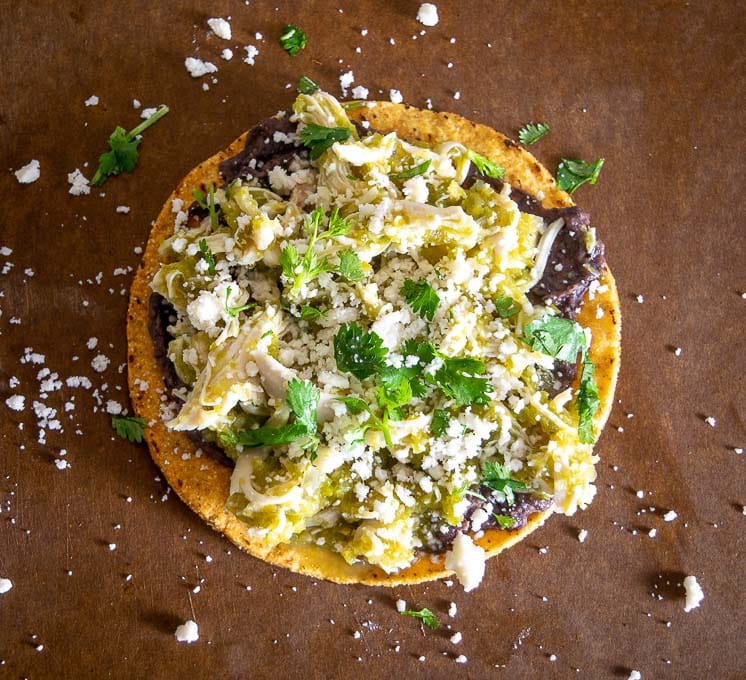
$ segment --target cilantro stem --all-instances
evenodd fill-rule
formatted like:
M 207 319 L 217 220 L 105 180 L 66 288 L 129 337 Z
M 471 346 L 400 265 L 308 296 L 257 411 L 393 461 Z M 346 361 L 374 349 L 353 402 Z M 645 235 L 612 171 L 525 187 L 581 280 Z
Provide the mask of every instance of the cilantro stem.
M 148 128 L 154 124 L 169 112 L 169 106 L 163 105 L 152 115 L 137 126 L 127 133 L 127 138 L 132 139 L 143 132 Z

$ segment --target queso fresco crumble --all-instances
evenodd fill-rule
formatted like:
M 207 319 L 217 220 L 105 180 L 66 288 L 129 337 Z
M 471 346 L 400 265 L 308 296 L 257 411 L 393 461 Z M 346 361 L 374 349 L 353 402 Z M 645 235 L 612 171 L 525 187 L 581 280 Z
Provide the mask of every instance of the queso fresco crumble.
M 471 538 L 487 526 L 508 530 L 524 525 L 528 514 L 551 507 L 570 515 L 595 495 L 592 416 L 598 405 L 592 364 L 586 355 L 591 336 L 555 306 L 528 295 L 544 274 L 551 246 L 565 222 L 520 211 L 508 183 L 490 184 L 503 170 L 456 141 L 427 147 L 353 125 L 338 100 L 303 81 L 292 112 L 266 142 L 295 145 L 292 159 L 267 171 L 265 187 L 249 173 L 224 185 L 198 188 L 190 211 L 175 201 L 175 233 L 160 246 L 161 264 L 151 288 L 170 305 L 168 356 L 182 385 L 173 392 L 180 402 L 169 428 L 199 431 L 204 441 L 218 445 L 235 464 L 227 507 L 269 546 L 291 541 L 314 542 L 340 554 L 347 562 L 365 561 L 391 572 L 407 567 L 423 552 L 447 553 L 446 562 L 470 589 L 482 578 L 484 552 Z M 577 363 L 582 363 L 578 390 L 558 378 L 558 367 Z M 592 228 L 580 234 L 590 249 L 595 242 Z

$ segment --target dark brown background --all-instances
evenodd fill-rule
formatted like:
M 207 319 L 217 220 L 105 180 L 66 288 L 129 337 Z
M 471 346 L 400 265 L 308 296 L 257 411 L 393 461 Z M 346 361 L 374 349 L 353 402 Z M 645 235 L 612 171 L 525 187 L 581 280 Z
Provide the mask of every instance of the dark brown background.
M 744 457 L 732 449 L 746 446 L 744 223 L 742 201 L 746 148 L 743 123 L 745 14 L 743 2 L 438 2 L 441 23 L 422 37 L 415 15 L 420 2 L 120 2 L 7 2 L 0 2 L 0 197 L 0 244 L 13 248 L 11 271 L 0 278 L 0 414 L 0 576 L 12 578 L 15 587 L 0 599 L 0 676 L 40 678 L 116 677 L 398 677 L 621 677 L 635 667 L 647 678 L 735 678 L 744 676 Z M 75 393 L 76 408 L 41 447 L 30 403 L 38 396 L 37 366 L 19 364 L 25 346 L 46 355 L 46 365 L 61 376 L 88 375 L 105 398 L 124 398 L 126 276 L 113 276 L 115 267 L 135 267 L 151 221 L 180 177 L 249 126 L 290 103 L 297 76 L 304 72 L 339 95 L 338 75 L 350 67 L 374 97 L 398 87 L 410 104 L 454 111 L 512 134 L 527 120 L 548 120 L 553 132 L 532 149 L 552 169 L 561 155 L 607 158 L 598 186 L 580 188 L 575 197 L 593 216 L 619 283 L 624 315 L 623 365 L 615 410 L 598 447 L 599 495 L 588 511 L 559 518 L 490 565 L 482 587 L 469 595 L 440 583 L 390 591 L 327 584 L 272 568 L 238 552 L 204 525 L 164 487 L 144 448 L 117 439 L 88 391 L 64 387 L 43 401 L 59 409 Z M 167 102 L 172 112 L 145 136 L 136 173 L 114 179 L 87 197 L 68 196 L 66 174 L 79 166 L 89 178 L 115 124 L 133 127 L 140 118 L 130 104 L 135 96 L 147 107 Z M 416 607 L 429 607 L 464 640 L 453 646 L 444 627 L 435 633 L 394 612 L 397 596 Z M 287 20 L 303 26 L 309 34 L 309 47 L 294 60 L 281 51 L 276 38 Z M 219 82 L 206 93 L 182 66 L 189 54 L 217 63 Z M 204 578 L 199 594 L 190 595 L 201 636 L 193 646 L 175 643 L 174 627 L 192 616 L 189 590 Z M 701 608 L 685 615 L 681 579 L 694 573 L 707 594 Z M 103 376 L 92 372 L 86 340 L 93 335 L 113 363 Z M 207 34 L 207 17 L 232 15 L 233 38 L 230 44 Z M 21 187 L 10 172 L 33 158 L 42 162 L 42 178 Z M 14 392 L 27 395 L 25 413 L 10 412 L 3 403 Z M 261 49 L 254 68 L 240 62 L 246 43 Z M 63 447 L 72 468 L 60 472 L 52 462 Z M 217 55 L 229 44 L 237 54 L 228 64 Z M 98 108 L 82 105 L 92 93 L 101 97 Z M 455 620 L 446 615 L 450 600 L 459 604 Z M 670 524 L 661 518 L 671 508 L 680 516 Z M 575 538 L 582 527 L 590 533 L 583 545 Z M 121 204 L 132 206 L 128 215 L 114 213 Z

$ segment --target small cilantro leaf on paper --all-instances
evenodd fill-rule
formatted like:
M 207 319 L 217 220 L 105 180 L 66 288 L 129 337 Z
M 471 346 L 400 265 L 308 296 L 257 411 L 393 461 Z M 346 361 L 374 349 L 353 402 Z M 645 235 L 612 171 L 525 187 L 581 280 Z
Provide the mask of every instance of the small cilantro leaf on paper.
M 429 159 L 425 161 L 401 172 L 390 175 L 390 178 L 396 180 L 403 180 L 412 178 L 426 173 L 431 164 L 431 160 Z
M 202 238 L 199 242 L 198 245 L 203 258 L 208 264 L 208 272 L 210 275 L 214 275 L 216 271 L 216 262 L 215 257 L 208 245 L 206 239 Z
M 111 418 L 111 423 L 118 436 L 133 443 L 141 443 L 144 436 L 144 429 L 147 423 L 144 418 L 136 416 L 119 416 L 113 415 Z
M 580 441 L 587 444 L 593 444 L 595 440 L 595 436 L 593 426 L 593 416 L 600 407 L 599 393 L 595 379 L 595 365 L 586 357 L 583 367 L 576 399 L 576 405 L 579 420 L 578 427 L 578 432 Z
M 303 94 L 310 95 L 319 90 L 320 86 L 310 78 L 304 75 L 299 77 L 298 86 L 298 91 Z
M 440 299 L 437 293 L 426 281 L 416 282 L 410 279 L 406 279 L 402 288 L 401 293 L 414 312 L 418 314 L 424 319 L 431 322 L 436 312 Z
M 499 296 L 493 300 L 496 311 L 499 317 L 503 319 L 510 318 L 516 315 L 520 310 L 520 306 L 516 303 L 514 299 L 508 296 Z
M 524 483 L 511 478 L 510 473 L 506 466 L 500 464 L 495 462 L 486 462 L 483 467 L 482 472 L 482 483 L 490 489 L 503 493 L 509 506 L 513 506 L 515 502 L 514 490 L 527 490 Z
M 577 322 L 558 316 L 546 316 L 541 319 L 533 321 L 524 328 L 524 336 L 520 339 L 532 349 L 548 355 L 558 360 L 571 363 L 576 362 L 579 353 L 585 354 L 587 347 L 587 340 L 584 330 Z
M 342 324 L 334 339 L 334 353 L 338 369 L 350 373 L 361 380 L 369 377 L 381 371 L 384 367 L 388 351 L 384 345 L 382 339 L 374 332 L 367 333 L 356 323 Z
M 539 123 L 527 123 L 518 133 L 519 140 L 523 145 L 528 146 L 534 144 L 549 133 L 550 129 L 549 124 L 541 122 Z
M 438 620 L 432 611 L 427 608 L 423 608 L 420 610 L 407 610 L 401 613 L 404 615 L 420 619 L 422 623 L 432 629 L 437 629 L 440 625 Z
M 300 138 L 303 145 L 309 148 L 311 159 L 316 160 L 336 142 L 345 142 L 351 135 L 351 130 L 343 127 L 326 127 L 313 123 L 309 123 L 300 131 Z
M 291 56 L 295 56 L 307 45 L 307 36 L 305 32 L 302 28 L 291 24 L 287 24 L 283 28 L 279 41 L 284 50 Z
M 486 177 L 499 179 L 503 177 L 505 173 L 505 169 L 503 167 L 470 149 L 467 149 L 467 156 L 477 169 L 479 173 Z
M 140 136 L 146 129 L 154 124 L 170 111 L 166 106 L 161 106 L 154 114 L 127 133 L 121 126 L 117 126 L 108 139 L 109 151 L 100 155 L 98 168 L 91 181 L 92 186 L 101 186 L 108 177 L 115 176 L 123 172 L 130 172 L 135 168 L 139 155 L 138 148 L 141 142 Z
M 600 158 L 592 162 L 588 162 L 578 159 L 567 159 L 563 158 L 559 164 L 557 170 L 557 185 L 559 189 L 572 193 L 584 183 L 596 184 L 605 159 Z

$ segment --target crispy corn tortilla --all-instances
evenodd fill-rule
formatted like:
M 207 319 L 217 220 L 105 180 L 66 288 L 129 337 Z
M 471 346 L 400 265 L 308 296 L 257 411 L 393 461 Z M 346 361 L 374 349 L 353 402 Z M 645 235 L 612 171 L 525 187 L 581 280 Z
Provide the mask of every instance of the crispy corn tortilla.
M 166 392 L 161 368 L 156 360 L 148 326 L 149 314 L 150 282 L 159 268 L 158 245 L 173 233 L 172 199 L 182 199 L 187 205 L 192 201 L 192 188 L 221 182 L 218 167 L 220 162 L 239 153 L 244 147 L 246 132 L 226 148 L 192 170 L 180 183 L 162 209 L 151 232 L 145 253 L 132 285 L 127 327 L 130 394 L 135 412 L 149 421 L 145 436 L 153 459 L 179 497 L 209 524 L 246 552 L 271 564 L 314 577 L 341 583 L 394 586 L 436 579 L 452 574 L 444 566 L 444 556 L 422 555 L 407 569 L 391 574 L 367 564 L 348 565 L 340 555 L 319 546 L 304 544 L 283 544 L 269 550 L 258 540 L 247 535 L 246 525 L 225 509 L 230 483 L 231 469 L 207 456 L 182 458 L 182 454 L 194 454 L 198 447 L 185 433 L 169 430 L 160 417 L 161 396 Z M 454 114 L 432 112 L 386 102 L 378 102 L 371 106 L 350 110 L 350 118 L 357 121 L 368 120 L 372 129 L 384 133 L 395 131 L 402 139 L 432 143 L 456 140 L 506 168 L 506 180 L 533 195 L 543 193 L 545 207 L 562 207 L 574 205 L 569 195 L 558 189 L 552 175 L 528 152 L 500 133 Z M 607 267 L 600 282 L 603 293 L 596 293 L 593 300 L 586 299 L 578 318 L 581 324 L 592 329 L 591 359 L 596 363 L 596 376 L 601 406 L 593 420 L 599 433 L 610 413 L 619 366 L 621 320 L 619 300 L 613 277 Z M 490 557 L 515 544 L 544 523 L 554 509 L 531 515 L 525 527 L 511 531 L 495 529 L 487 530 L 477 542 Z M 144 392 L 138 386 L 142 380 L 149 386 Z M 597 316 L 599 306 L 604 313 Z

